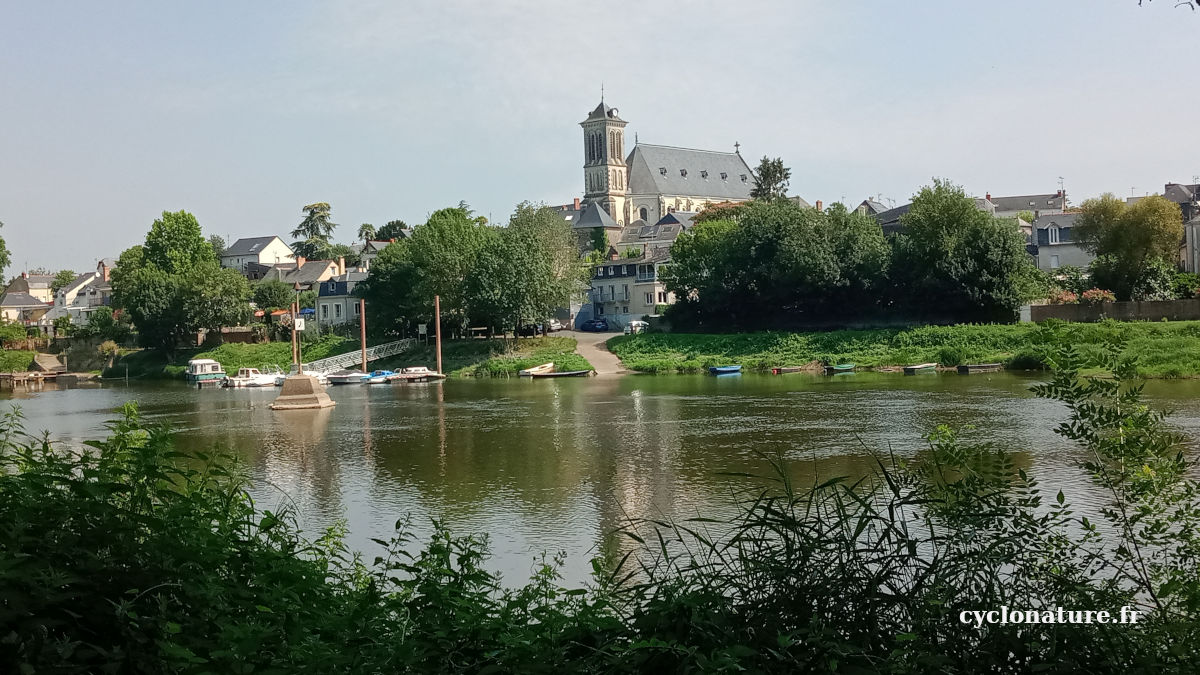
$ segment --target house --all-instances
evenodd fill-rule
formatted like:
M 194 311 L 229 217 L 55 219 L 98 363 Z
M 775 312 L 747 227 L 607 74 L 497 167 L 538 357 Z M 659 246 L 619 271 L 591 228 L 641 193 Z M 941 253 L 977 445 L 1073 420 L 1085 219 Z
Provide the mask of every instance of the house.
M 1192 273 L 1200 273 L 1200 184 L 1185 184 L 1169 183 L 1165 186 L 1163 196 L 1167 199 L 1179 205 L 1184 226 L 1184 240 L 1181 247 L 1180 261 L 1184 271 Z
M 351 270 L 322 281 L 319 286 L 316 313 L 317 323 L 322 326 L 332 326 L 350 323 L 357 323 L 360 313 L 359 298 L 354 295 L 356 285 L 366 279 L 368 275 L 366 271 Z
M 246 274 L 248 264 L 270 265 L 294 261 L 294 254 L 291 248 L 277 236 L 245 238 L 239 239 L 221 253 L 220 260 L 221 267 L 235 269 L 242 273 Z
M 371 262 L 377 257 L 384 248 L 395 242 L 395 238 L 386 240 L 372 240 L 359 244 L 352 245 L 351 249 L 359 255 L 359 267 L 364 270 L 369 270 Z
M 994 197 L 988 192 L 984 198 L 994 206 L 993 215 L 999 218 L 1012 218 L 1022 211 L 1029 211 L 1033 213 L 1035 219 L 1043 215 L 1062 214 L 1067 208 L 1067 198 L 1064 191 L 1060 190 L 1055 193 L 1002 197 Z
M 635 258 L 623 258 L 616 256 L 597 265 L 594 271 L 590 292 L 590 312 L 581 311 L 577 320 L 582 321 L 592 318 L 605 319 L 615 327 L 622 327 L 632 321 L 646 315 L 658 315 L 660 307 L 675 303 L 674 294 L 668 292 L 661 279 L 661 271 L 669 262 L 669 248 L 662 247 L 649 250 Z
M 859 204 L 855 209 L 858 213 L 874 217 L 890 209 L 878 200 L 868 198 Z
M 696 213 L 692 212 L 677 211 L 666 215 L 653 225 L 649 225 L 638 220 L 623 228 L 614 247 L 621 253 L 631 250 L 637 250 L 643 253 L 661 248 L 669 249 L 679 235 L 692 227 L 692 220 Z
M 6 291 L 0 298 L 0 318 L 7 322 L 15 322 L 28 327 L 33 326 L 42 327 L 44 317 L 52 309 L 52 305 L 26 292 L 20 291 Z
M 98 277 L 98 272 L 86 272 L 75 277 L 70 283 L 59 289 L 55 295 L 53 307 L 46 318 L 51 324 L 60 317 L 67 317 L 72 324 L 78 325 L 86 323 L 85 309 L 87 305 L 87 289 Z
M 295 256 L 295 263 L 281 263 L 270 266 L 260 279 L 267 280 L 276 280 L 292 286 L 298 285 L 301 291 L 314 289 L 322 282 L 336 275 L 345 274 L 345 267 L 344 258 L 334 261 L 326 260 L 310 261 L 301 256 Z
M 16 277 L 5 290 L 5 292 L 23 293 L 31 296 L 44 303 L 52 303 L 55 299 L 51 288 L 55 277 L 51 275 L 29 274 L 23 271 L 20 276 Z
M 1079 213 L 1060 213 L 1040 216 L 1033 222 L 1033 241 L 1030 249 L 1035 257 L 1038 268 L 1044 271 L 1053 271 L 1063 266 L 1070 265 L 1087 268 L 1095 257 L 1073 241 L 1072 232 L 1075 221 L 1080 215 Z
M 622 229 L 599 204 L 593 202 L 587 204 L 572 225 L 572 229 L 576 233 L 578 246 L 581 254 L 596 248 L 594 239 L 596 231 L 602 231 L 607 238 L 610 246 L 620 238 Z

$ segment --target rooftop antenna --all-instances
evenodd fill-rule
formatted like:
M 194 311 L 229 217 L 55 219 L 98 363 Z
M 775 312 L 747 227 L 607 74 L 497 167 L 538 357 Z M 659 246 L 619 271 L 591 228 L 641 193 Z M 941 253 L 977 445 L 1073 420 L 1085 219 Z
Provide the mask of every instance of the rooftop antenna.
M 1064 177 L 1060 176 L 1059 175 L 1058 180 L 1060 191 L 1062 191 L 1065 193 L 1065 188 Z
M 1131 197 L 1136 196 L 1136 189 L 1135 187 L 1131 187 Z

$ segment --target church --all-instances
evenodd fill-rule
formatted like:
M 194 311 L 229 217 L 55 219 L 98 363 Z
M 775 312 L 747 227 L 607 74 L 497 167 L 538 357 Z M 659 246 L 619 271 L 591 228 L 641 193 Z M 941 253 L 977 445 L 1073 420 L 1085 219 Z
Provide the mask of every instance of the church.
M 618 110 L 602 101 L 581 124 L 584 138 L 584 195 L 581 212 L 570 219 L 574 228 L 579 231 L 581 244 L 587 241 L 589 232 L 596 228 L 604 228 L 611 243 L 623 240 L 622 231 L 628 227 L 641 227 L 657 223 L 666 216 L 678 212 L 692 214 L 713 203 L 747 201 L 753 186 L 753 173 L 738 151 L 730 153 L 637 143 L 629 154 L 625 154 L 624 134 L 627 122 L 619 117 Z

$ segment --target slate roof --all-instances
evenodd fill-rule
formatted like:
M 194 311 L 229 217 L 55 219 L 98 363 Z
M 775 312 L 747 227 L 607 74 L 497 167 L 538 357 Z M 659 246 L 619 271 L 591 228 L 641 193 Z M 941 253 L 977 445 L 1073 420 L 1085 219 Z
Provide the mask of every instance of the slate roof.
M 610 106 L 601 101 L 599 105 L 591 112 L 585 122 L 602 119 L 613 119 L 619 121 L 624 121 L 619 118 L 617 109 Z
M 1188 203 L 1196 200 L 1200 194 L 1200 184 L 1194 185 L 1187 185 L 1170 183 L 1165 186 L 1164 193 L 1164 197 L 1169 200 L 1178 203 Z
M 1065 205 L 1065 198 L 1057 193 L 1042 194 L 1002 197 L 991 196 L 990 200 L 995 206 L 996 211 L 1020 211 L 1025 210 L 1036 211 L 1048 209 L 1062 209 Z
M 221 254 L 222 257 L 253 255 L 257 254 L 273 241 L 279 238 L 276 236 L 268 236 L 264 237 L 242 238 L 236 241 Z
M 653 225 L 647 225 L 643 223 L 640 225 L 632 224 L 623 229 L 618 246 L 631 246 L 654 241 L 674 241 L 686 227 L 678 222 L 664 222 L 665 218 Z M 642 221 L 634 221 L 638 223 Z
M 859 208 L 865 207 L 867 215 L 873 216 L 884 212 L 888 210 L 888 207 L 882 203 L 878 201 L 870 199 L 867 199 L 860 203 Z
M 608 213 L 595 202 L 592 202 L 587 205 L 579 216 L 572 225 L 573 228 L 587 229 L 600 227 L 607 228 L 619 228 L 617 224 Z
M 50 303 L 45 302 L 27 293 L 21 292 L 6 292 L 0 299 L 0 306 L 7 307 L 47 307 Z
M 716 201 L 749 199 L 753 183 L 753 173 L 740 154 L 680 148 L 638 143 L 626 159 L 629 175 L 627 193 L 631 195 L 656 194 L 707 197 Z
M 654 225 L 675 224 L 679 224 L 684 231 L 691 227 L 693 219 L 698 212 L 678 211 L 667 213 Z
M 1047 229 L 1054 225 L 1063 228 L 1069 228 L 1074 226 L 1075 221 L 1081 213 L 1075 213 L 1053 214 L 1043 215 L 1035 219 L 1032 225 L 1034 229 L 1038 230 Z
M 67 285 L 60 289 L 60 292 L 68 294 L 87 285 L 89 283 L 96 277 L 96 273 L 92 272 L 88 272 L 79 275 Z
M 900 217 L 909 212 L 913 205 L 911 203 L 890 209 L 874 215 L 874 217 L 881 227 L 886 235 L 900 230 Z

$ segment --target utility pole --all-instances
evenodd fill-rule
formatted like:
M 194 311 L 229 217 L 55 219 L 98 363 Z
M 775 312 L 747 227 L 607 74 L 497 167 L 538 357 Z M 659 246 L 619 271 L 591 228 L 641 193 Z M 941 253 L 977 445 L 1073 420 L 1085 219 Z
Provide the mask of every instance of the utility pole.
M 436 352 L 436 372 L 442 373 L 441 331 L 440 330 L 440 297 L 435 294 L 435 330 Z
M 293 364 L 299 372 L 298 337 L 296 328 L 297 308 L 298 302 L 294 301 L 290 306 L 291 314 L 291 343 Z
M 362 369 L 365 374 L 367 371 L 367 353 L 366 332 L 365 299 L 360 298 L 359 307 L 361 349 L 362 353 Z

